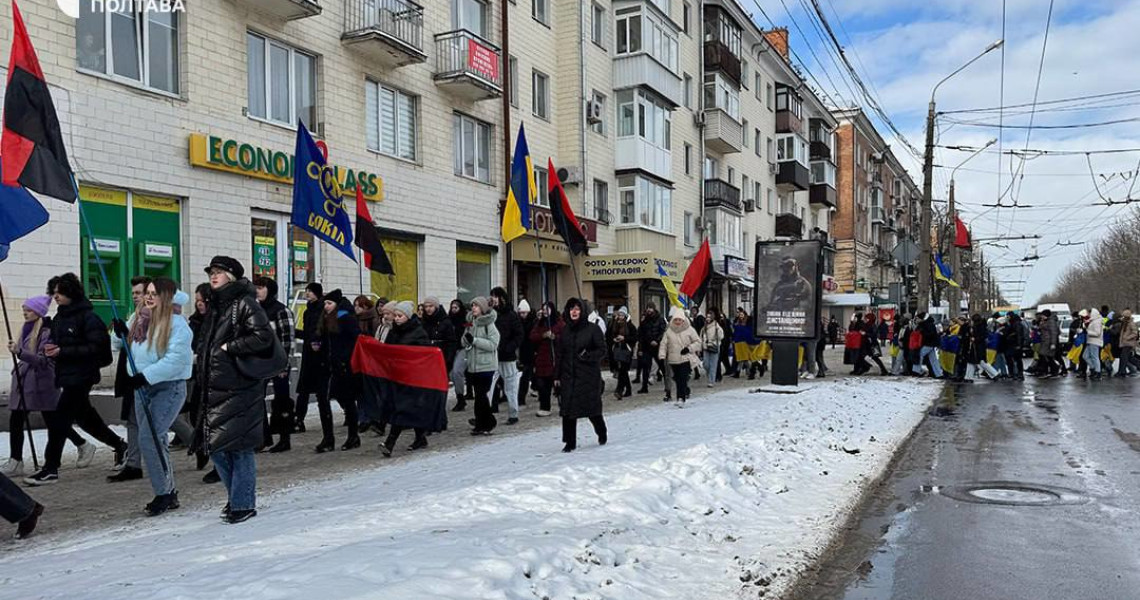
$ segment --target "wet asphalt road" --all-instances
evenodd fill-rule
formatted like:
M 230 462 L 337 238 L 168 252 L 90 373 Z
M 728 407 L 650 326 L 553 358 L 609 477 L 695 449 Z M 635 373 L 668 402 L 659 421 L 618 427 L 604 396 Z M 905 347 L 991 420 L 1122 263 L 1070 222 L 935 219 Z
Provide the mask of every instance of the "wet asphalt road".
M 948 386 L 942 399 L 915 434 L 882 486 L 871 495 L 833 555 L 792 596 L 807 600 L 1077 600 L 1136 600 L 1140 593 L 1140 379 L 1085 382 L 1071 377 L 1057 380 Z

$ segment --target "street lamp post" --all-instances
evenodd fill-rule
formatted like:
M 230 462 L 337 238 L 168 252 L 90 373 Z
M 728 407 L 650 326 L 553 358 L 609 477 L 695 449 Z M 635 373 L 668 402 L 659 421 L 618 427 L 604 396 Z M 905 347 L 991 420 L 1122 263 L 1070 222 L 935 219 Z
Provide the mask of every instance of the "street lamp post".
M 948 214 L 951 221 L 950 225 L 956 232 L 955 185 L 955 179 L 956 171 L 972 159 L 997 142 L 997 138 L 993 138 L 954 168 L 951 173 L 948 202 Z M 965 281 L 960 271 L 959 250 L 956 244 L 956 234 L 954 234 L 949 248 L 950 256 L 950 269 L 959 282 Z M 949 305 L 949 316 L 954 319 L 960 311 L 960 288 L 949 286 L 947 293 Z
M 923 201 L 920 230 L 920 251 L 917 291 L 919 310 L 925 310 L 929 306 L 932 280 L 931 271 L 932 265 L 930 228 L 931 218 L 934 136 L 934 123 L 936 114 L 935 95 L 939 87 L 948 80 L 968 67 L 983 56 L 1003 45 L 1005 39 L 999 39 L 988 46 L 979 54 L 938 82 L 932 90 L 926 122 L 926 138 L 923 175 Z

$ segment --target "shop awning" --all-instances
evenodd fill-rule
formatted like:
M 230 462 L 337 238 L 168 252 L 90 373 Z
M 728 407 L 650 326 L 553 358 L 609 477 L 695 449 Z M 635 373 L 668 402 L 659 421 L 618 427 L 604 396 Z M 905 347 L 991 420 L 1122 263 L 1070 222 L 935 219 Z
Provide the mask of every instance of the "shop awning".
M 850 307 L 859 306 L 871 306 L 871 296 L 867 293 L 843 293 L 839 294 L 824 294 L 822 298 L 823 305 L 830 306 Z

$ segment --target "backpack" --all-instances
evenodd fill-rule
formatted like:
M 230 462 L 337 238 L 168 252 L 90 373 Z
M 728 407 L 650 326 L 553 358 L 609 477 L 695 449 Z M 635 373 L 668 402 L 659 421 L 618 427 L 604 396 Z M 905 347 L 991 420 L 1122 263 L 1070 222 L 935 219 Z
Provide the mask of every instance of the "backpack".
M 923 346 L 922 332 L 916 329 L 910 332 L 908 340 L 908 350 L 921 350 Z
M 102 319 L 93 313 L 91 313 L 98 325 L 97 329 L 100 339 L 97 348 L 97 353 L 95 357 L 96 367 L 100 369 L 109 366 L 114 363 L 114 356 L 111 347 L 111 340 L 105 324 Z M 88 317 L 82 319 L 81 335 L 85 340 L 87 336 Z

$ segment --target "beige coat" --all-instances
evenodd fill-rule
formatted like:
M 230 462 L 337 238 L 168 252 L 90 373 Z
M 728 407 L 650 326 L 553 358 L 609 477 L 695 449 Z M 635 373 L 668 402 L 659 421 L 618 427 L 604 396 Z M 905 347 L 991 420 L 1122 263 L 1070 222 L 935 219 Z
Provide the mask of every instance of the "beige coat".
M 715 349 L 715 352 L 719 352 L 724 338 L 724 331 L 716 321 L 707 323 L 701 334 L 703 345 L 702 350 L 711 347 Z
M 674 313 L 670 316 L 670 320 L 660 344 L 658 358 L 672 365 L 682 364 L 687 361 L 695 367 L 700 365 L 699 353 L 702 349 L 701 338 L 689 322 L 682 310 L 674 309 Z M 685 326 L 679 331 L 673 326 L 672 319 L 679 314 L 685 319 Z M 687 347 L 690 352 L 686 355 L 682 355 L 681 351 Z

